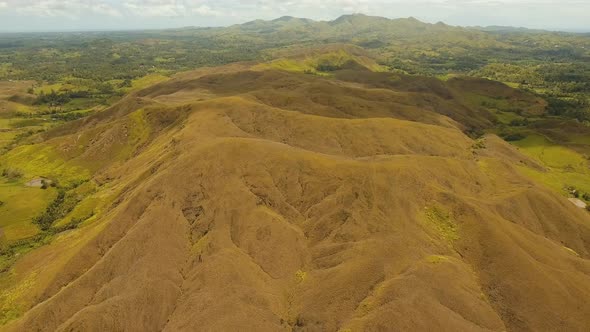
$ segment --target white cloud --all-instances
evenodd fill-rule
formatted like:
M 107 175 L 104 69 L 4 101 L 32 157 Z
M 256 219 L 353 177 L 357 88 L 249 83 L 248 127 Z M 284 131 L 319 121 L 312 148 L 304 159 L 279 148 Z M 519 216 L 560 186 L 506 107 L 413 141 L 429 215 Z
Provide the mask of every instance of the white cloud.
M 3 2 L 6 8 L 14 10 L 24 15 L 45 16 L 53 17 L 60 16 L 72 18 L 76 18 L 81 14 L 88 12 L 101 15 L 116 16 L 121 16 L 120 11 L 113 5 L 103 0 L 18 0 L 11 0 Z
M 123 2 L 123 6 L 128 10 L 131 15 L 147 17 L 172 17 L 185 16 L 188 11 L 186 6 L 183 1 L 169 0 L 129 0 Z
M 194 13 L 201 16 L 222 16 L 223 12 L 213 9 L 210 6 L 206 5 L 200 5 L 200 6 L 193 8 L 192 11 Z
M 413 16 L 429 22 L 443 21 L 450 24 L 469 25 L 480 25 L 503 24 L 539 27 L 581 27 L 590 28 L 587 14 L 590 10 L 590 0 L 486 0 L 0 0 L 0 30 L 9 24 L 10 13 L 18 13 L 22 16 L 48 17 L 57 20 L 61 17 L 77 19 L 81 22 L 78 26 L 82 26 L 87 22 L 93 22 L 94 26 L 102 24 L 117 24 L 121 27 L 165 27 L 189 25 L 214 25 L 239 23 L 259 18 L 270 19 L 286 15 L 316 19 L 333 19 L 343 14 L 360 13 L 396 18 Z M 120 18 L 107 22 L 106 18 Z M 33 17 L 30 24 L 34 25 Z
M 225 12 L 212 7 L 215 1 L 185 0 L 127 0 L 122 3 L 122 7 L 126 9 L 128 14 L 133 16 L 150 17 L 185 17 L 194 15 L 203 16 L 223 16 Z M 231 9 L 226 12 L 231 14 Z
M 99 14 L 116 17 L 121 17 L 122 13 L 115 7 L 111 5 L 103 3 L 96 3 L 98 4 L 94 4 L 91 8 L 91 10 Z

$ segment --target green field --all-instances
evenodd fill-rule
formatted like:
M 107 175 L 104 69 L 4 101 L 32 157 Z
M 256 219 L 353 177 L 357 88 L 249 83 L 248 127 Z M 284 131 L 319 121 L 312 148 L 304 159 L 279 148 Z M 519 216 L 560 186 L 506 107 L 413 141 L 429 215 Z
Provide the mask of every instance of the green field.
M 541 172 L 521 166 L 521 170 L 527 175 L 559 192 L 564 192 L 567 187 L 573 187 L 584 193 L 590 193 L 590 167 L 589 160 L 579 153 L 571 149 L 554 143 L 542 135 L 530 135 L 524 139 L 513 143 L 519 148 L 521 152 L 537 160 L 547 168 L 547 172 Z
M 55 189 L 50 188 L 45 190 L 37 188 L 26 187 L 22 182 L 9 182 L 4 179 L 0 179 L 0 201 L 4 202 L 0 208 L 0 226 L 9 242 L 33 236 L 39 232 L 39 228 L 32 223 L 33 218 L 42 213 L 48 204 L 55 198 L 56 194 Z

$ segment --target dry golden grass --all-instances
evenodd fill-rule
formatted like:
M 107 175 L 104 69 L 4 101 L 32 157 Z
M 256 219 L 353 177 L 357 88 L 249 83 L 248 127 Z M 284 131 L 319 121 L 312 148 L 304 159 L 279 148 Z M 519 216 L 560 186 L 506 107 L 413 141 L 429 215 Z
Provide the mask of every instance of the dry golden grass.
M 49 134 L 45 145 L 61 147 L 62 155 L 89 170 L 98 186 L 94 197 L 103 207 L 95 219 L 20 259 L 11 271 L 11 301 L 19 304 L 18 318 L 3 328 L 9 331 L 53 330 L 155 330 L 352 331 L 399 330 L 495 331 L 584 330 L 590 323 L 590 216 L 562 197 L 522 176 L 515 166 L 542 168 L 537 164 L 492 135 L 474 151 L 476 143 L 461 130 L 488 121 L 484 114 L 466 124 L 459 121 L 477 111 L 462 105 L 453 92 L 445 97 L 445 85 L 415 83 L 423 92 L 397 82 L 401 89 L 365 78 L 363 84 L 279 71 L 253 71 L 236 66 L 187 73 L 129 96 L 109 110 Z M 446 115 L 457 105 L 457 113 Z M 37 284 L 29 284 L 33 274 Z

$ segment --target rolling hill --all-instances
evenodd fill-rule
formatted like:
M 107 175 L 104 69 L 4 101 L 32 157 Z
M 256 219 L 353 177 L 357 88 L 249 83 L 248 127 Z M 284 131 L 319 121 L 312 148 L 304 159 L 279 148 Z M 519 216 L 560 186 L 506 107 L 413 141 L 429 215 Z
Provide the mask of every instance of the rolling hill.
M 4 271 L 0 278 L 0 321 L 6 331 L 181 331 L 186 330 L 331 331 L 430 330 L 453 331 L 584 331 L 590 324 L 590 215 L 534 174 L 556 175 L 558 165 L 549 164 L 525 144 L 519 149 L 493 134 L 502 116 L 519 113 L 531 118 L 543 116 L 547 106 L 545 99 L 486 79 L 457 77 L 446 80 L 379 71 L 379 65 L 365 51 L 346 47 L 303 52 L 262 64 L 244 63 L 195 70 L 131 93 L 110 108 L 37 135 L 0 158 L 2 167 L 22 170 L 23 177 L 10 185 L 41 176 L 60 184 L 47 190 L 55 196 L 35 238 L 20 238 L 3 257 Z M 307 29 L 312 22 L 285 17 L 269 24 Z M 349 31 L 361 17 L 350 16 L 328 24 L 339 31 Z M 567 147 L 575 160 L 588 147 L 585 142 Z M 255 22 L 234 29 L 265 30 L 269 23 Z M 547 129 L 539 122 L 538 132 Z

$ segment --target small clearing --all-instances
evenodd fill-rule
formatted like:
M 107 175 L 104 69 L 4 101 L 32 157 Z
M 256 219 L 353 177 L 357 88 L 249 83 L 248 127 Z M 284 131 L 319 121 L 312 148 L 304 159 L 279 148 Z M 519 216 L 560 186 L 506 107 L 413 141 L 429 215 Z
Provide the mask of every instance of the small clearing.
M 587 206 L 587 204 L 583 201 L 577 198 L 569 198 L 569 201 L 573 203 L 576 206 L 580 208 L 585 209 Z
M 36 178 L 24 184 L 28 187 L 34 187 L 39 188 L 43 187 L 44 183 L 47 185 L 49 185 L 51 184 L 51 180 L 44 178 Z

